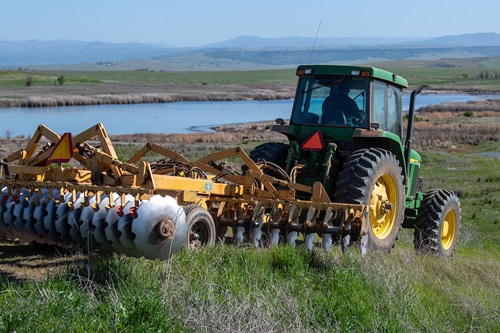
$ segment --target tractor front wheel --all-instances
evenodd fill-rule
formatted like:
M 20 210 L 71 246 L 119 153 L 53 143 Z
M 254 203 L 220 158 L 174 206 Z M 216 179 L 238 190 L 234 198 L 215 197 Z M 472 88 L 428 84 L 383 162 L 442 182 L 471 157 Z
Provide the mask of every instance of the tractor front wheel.
M 461 213 L 460 204 L 457 196 L 453 192 L 442 189 L 429 191 L 425 194 L 416 219 L 414 235 L 414 240 L 415 250 L 419 253 L 423 254 L 432 253 L 445 257 L 451 257 L 457 244 L 460 227 Z
M 400 229 L 404 214 L 404 190 L 402 170 L 397 159 L 391 152 L 377 148 L 371 148 L 355 151 L 346 161 L 340 174 L 340 179 L 336 185 L 335 198 L 341 202 L 367 205 L 369 210 L 369 226 L 367 226 L 368 244 L 372 249 L 389 251 L 393 248 Z

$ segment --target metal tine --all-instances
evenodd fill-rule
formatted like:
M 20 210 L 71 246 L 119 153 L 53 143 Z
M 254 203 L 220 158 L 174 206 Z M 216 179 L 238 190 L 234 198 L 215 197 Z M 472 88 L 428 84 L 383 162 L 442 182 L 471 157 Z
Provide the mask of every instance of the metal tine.
M 322 236 L 322 244 L 323 248 L 327 253 L 330 252 L 333 241 L 332 236 L 332 234 L 328 233 L 323 233 Z M 323 225 L 326 229 L 331 223 L 331 221 L 335 214 L 334 213 L 331 207 L 328 207 L 325 213 L 323 221 Z
M 349 253 L 348 252 L 348 246 L 350 243 L 350 234 L 348 234 L 344 235 L 344 224 L 346 223 L 349 213 L 347 210 L 343 210 L 345 212 L 341 213 L 341 219 L 340 228 L 342 252 L 345 254 Z
M 252 235 L 253 244 L 255 247 L 259 247 L 262 236 L 263 214 L 263 210 L 264 210 L 262 205 L 259 201 L 254 209 L 252 219 L 251 235 Z
M 233 231 L 234 239 L 235 244 L 238 245 L 242 244 L 244 241 L 244 227 L 242 226 L 235 226 L 237 227 L 233 227 Z M 244 208 L 238 207 L 235 211 L 236 214 L 235 219 L 236 219 L 238 223 L 243 221 L 246 212 L 240 212 Z
M 367 209 L 364 209 L 363 213 L 362 214 L 364 218 L 365 223 L 364 227 L 362 227 L 361 235 L 360 248 L 360 252 L 362 257 L 366 257 L 365 256 L 367 252 L 368 242 L 368 234 L 366 231 L 366 223 L 369 223 L 369 213 Z
M 295 205 L 291 205 L 289 212 L 289 214 L 287 228 L 291 228 L 292 226 L 292 230 L 287 233 L 287 243 L 288 245 L 293 247 L 296 245 L 296 241 L 298 236 L 298 231 L 293 230 L 293 225 L 300 215 L 299 208 Z
M 305 245 L 307 250 L 311 251 L 313 247 L 313 242 L 316 235 L 316 234 L 317 233 L 308 231 L 308 229 L 313 228 L 314 224 L 315 224 L 316 214 L 316 209 L 314 206 L 310 206 L 307 215 L 305 225 L 305 230 L 304 239 Z
M 279 239 L 280 229 L 273 226 L 276 222 L 279 222 L 281 218 L 282 213 L 281 215 L 280 209 L 277 203 L 275 203 L 271 209 L 270 218 L 268 222 L 269 232 L 269 245 L 271 246 L 278 245 L 279 243 Z

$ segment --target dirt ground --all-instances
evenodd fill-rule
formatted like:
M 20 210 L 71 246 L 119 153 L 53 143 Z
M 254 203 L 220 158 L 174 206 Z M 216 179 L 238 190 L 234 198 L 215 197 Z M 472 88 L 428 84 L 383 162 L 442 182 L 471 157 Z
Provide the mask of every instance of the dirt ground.
M 59 272 L 65 272 L 70 265 L 80 265 L 86 263 L 87 257 L 79 251 L 74 251 L 51 247 L 36 246 L 24 243 L 0 240 L 0 279 L 13 283 L 18 283 L 26 281 L 38 281 L 42 280 L 51 274 L 55 274 Z

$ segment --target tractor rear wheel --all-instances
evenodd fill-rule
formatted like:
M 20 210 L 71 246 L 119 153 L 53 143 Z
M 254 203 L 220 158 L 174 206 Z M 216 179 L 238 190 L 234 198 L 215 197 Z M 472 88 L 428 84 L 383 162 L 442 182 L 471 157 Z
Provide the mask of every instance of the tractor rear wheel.
M 201 247 L 215 244 L 216 233 L 215 232 L 215 224 L 212 217 L 208 211 L 202 207 L 197 205 L 189 205 L 184 208 L 186 215 L 186 223 L 188 227 L 187 247 L 190 249 L 197 249 Z
M 273 142 L 268 142 L 260 145 L 250 152 L 249 156 L 252 160 L 256 162 L 263 161 L 270 162 L 275 164 L 282 168 L 286 167 L 287 156 L 288 154 L 289 145 L 283 143 Z
M 405 199 L 402 170 L 396 157 L 391 152 L 377 148 L 356 150 L 347 160 L 340 174 L 340 179 L 336 185 L 335 198 L 341 202 L 368 205 L 369 215 L 367 230 L 369 247 L 373 249 L 390 251 L 394 246 L 404 215 L 404 203 Z
M 263 173 L 285 181 L 290 181 L 289 175 L 285 171 L 287 160 L 289 145 L 282 143 L 272 142 L 268 142 L 258 146 L 250 152 L 249 156 L 257 165 L 261 169 Z M 242 165 L 242 170 L 244 174 L 248 168 L 246 165 Z
M 442 189 L 429 191 L 425 194 L 416 219 L 414 235 L 414 245 L 417 252 L 423 254 L 432 253 L 446 257 L 451 257 L 457 244 L 460 229 L 461 211 L 458 197 L 453 192 Z

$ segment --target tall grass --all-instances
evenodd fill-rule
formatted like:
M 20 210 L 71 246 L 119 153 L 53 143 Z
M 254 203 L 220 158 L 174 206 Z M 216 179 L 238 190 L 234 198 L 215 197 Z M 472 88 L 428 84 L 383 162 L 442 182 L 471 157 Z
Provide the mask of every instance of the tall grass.
M 292 91 L 286 92 L 278 92 L 270 90 L 253 90 L 248 92 L 218 93 L 215 92 L 200 94 L 189 93 L 185 94 L 171 93 L 152 93 L 112 95 L 95 95 L 91 96 L 71 95 L 34 96 L 20 99 L 0 99 L 0 106 L 44 107 L 63 106 L 93 105 L 108 104 L 130 104 L 153 103 L 164 103 L 184 101 L 230 101 L 253 100 L 276 100 L 289 99 L 293 97 Z
M 20 284 L 1 282 L 0 305 L 0 330 L 7 332 L 36 331 L 40 332 L 67 331 L 81 332 L 98 331 L 133 332 L 163 331 L 174 332 L 402 332 L 498 332 L 500 277 L 494 272 L 499 268 L 498 263 L 491 260 L 478 261 L 468 258 L 443 259 L 417 256 L 407 249 L 398 249 L 393 254 L 371 253 L 364 259 L 357 253 L 342 256 L 338 250 L 328 254 L 318 250 L 308 252 L 301 248 L 279 247 L 264 251 L 256 249 L 217 246 L 194 252 L 186 251 L 178 254 L 166 262 L 155 262 L 114 256 L 110 258 L 100 257 L 93 263 L 90 276 L 85 267 L 70 267 L 66 273 L 55 275 L 41 282 Z

